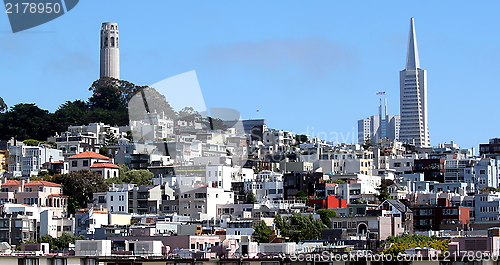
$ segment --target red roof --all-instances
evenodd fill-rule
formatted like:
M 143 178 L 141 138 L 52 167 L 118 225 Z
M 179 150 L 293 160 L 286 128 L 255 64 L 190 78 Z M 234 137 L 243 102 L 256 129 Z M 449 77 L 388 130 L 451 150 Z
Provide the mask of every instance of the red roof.
M 48 195 L 48 197 L 69 197 L 69 196 L 61 194 L 52 194 Z
M 110 159 L 107 157 L 94 152 L 88 151 L 75 155 L 68 158 L 69 159 L 81 159 L 86 158 L 103 159 Z
M 120 167 L 116 165 L 112 164 L 100 163 L 96 163 L 92 165 L 91 168 L 112 168 L 119 169 Z
M 35 180 L 37 181 L 31 181 L 27 182 L 27 180 L 24 185 L 27 186 L 49 186 L 62 187 L 63 185 L 47 181 Z M 21 181 L 15 180 L 7 180 L 6 182 L 1 185 L 15 185 L 19 186 L 21 185 Z

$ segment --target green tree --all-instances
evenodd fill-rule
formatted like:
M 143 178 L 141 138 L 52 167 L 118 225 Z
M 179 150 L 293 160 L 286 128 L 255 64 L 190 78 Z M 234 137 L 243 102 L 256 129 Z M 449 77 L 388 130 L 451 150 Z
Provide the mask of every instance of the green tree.
M 300 190 L 298 192 L 297 190 L 296 196 L 295 196 L 297 200 L 302 200 L 308 202 L 309 200 L 309 199 L 304 191 Z
M 2 97 L 0 97 L 0 112 L 5 112 L 8 108 L 7 104 L 5 103 Z
M 105 156 L 109 155 L 108 154 L 108 150 L 107 146 L 103 146 L 99 148 L 99 154 Z
M 192 107 L 185 107 L 177 113 L 180 120 L 191 122 L 200 121 L 202 120 L 202 116 Z
M 124 183 L 134 184 L 141 185 L 148 185 L 152 184 L 152 179 L 155 175 L 153 173 L 147 170 L 142 169 L 140 170 L 131 170 L 125 173 L 123 180 Z
M 128 103 L 129 113 L 131 120 L 140 120 L 144 118 L 145 112 L 163 114 L 168 117 L 172 119 L 178 119 L 177 114 L 166 100 L 165 96 L 160 93 L 155 89 L 151 87 L 145 86 L 136 87 L 137 91 L 131 98 Z
M 105 135 L 104 141 L 104 145 L 109 146 L 107 145 L 116 144 L 117 142 L 117 140 L 114 134 L 114 133 L 109 130 L 108 130 Z
M 82 235 L 78 236 L 74 236 L 63 232 L 61 236 L 57 238 L 53 238 L 52 236 L 48 235 L 44 235 L 40 237 L 37 241 L 39 243 L 49 243 L 49 245 L 50 249 L 55 250 L 62 250 L 67 249 L 70 243 L 75 243 L 76 240 L 86 240 L 85 236 Z
M 123 183 L 131 184 L 144 185 L 148 185 L 152 184 L 152 179 L 155 175 L 153 173 L 147 170 L 131 170 L 125 165 L 120 165 L 119 176 L 114 178 L 109 178 L 105 180 L 106 184 L 110 185 L 111 184 L 125 184 Z
M 329 183 L 342 184 L 346 184 L 346 181 L 339 179 L 333 179 L 328 181 Z
M 300 144 L 300 143 L 304 143 L 308 142 L 308 136 L 306 135 L 295 135 L 296 142 Z
M 367 138 L 362 146 L 365 150 L 367 150 L 375 145 L 374 144 L 374 143 L 372 139 L 368 138 L 368 140 Z
M 292 215 L 290 216 L 283 217 L 280 215 L 275 216 L 274 223 L 275 221 L 276 228 L 280 230 L 282 236 L 289 238 L 289 240 L 295 242 L 299 242 L 305 240 L 316 240 L 320 238 L 322 229 L 327 228 L 325 224 L 320 220 L 322 219 L 315 220 L 312 215 L 303 215 L 299 213 L 292 213 Z
M 388 189 L 388 185 L 383 180 L 377 189 L 377 191 L 380 193 L 377 196 L 378 200 L 381 202 L 382 202 L 389 198 L 390 194 Z
M 411 235 L 406 234 L 400 237 L 396 237 L 388 236 L 386 243 L 391 243 L 392 246 L 382 251 L 382 253 L 391 255 L 396 256 L 400 253 L 404 253 L 404 251 L 411 248 L 420 247 L 431 248 L 439 250 L 443 252 L 448 250 L 448 245 L 450 241 L 449 239 L 439 240 L 435 237 L 430 237 L 422 235 L 415 235 L 417 234 Z
M 270 237 L 272 231 L 270 227 L 262 220 L 261 222 L 254 225 L 254 231 L 252 235 L 252 237 L 255 242 L 262 243 L 269 243 L 269 235 Z
M 77 208 L 86 208 L 88 203 L 93 202 L 93 193 L 98 192 L 102 192 L 107 191 L 107 186 L 105 182 L 103 177 L 99 174 L 95 172 L 84 169 L 79 171 L 68 173 L 70 174 L 59 175 L 55 175 L 52 179 L 53 182 L 58 183 L 64 185 L 63 194 L 67 195 L 69 196 L 68 203 L 68 213 L 74 213 Z
M 498 190 L 497 188 L 486 186 L 488 187 L 484 187 L 480 189 L 481 192 L 486 193 L 496 192 Z
M 54 118 L 57 132 L 63 132 L 67 130 L 68 126 L 75 125 L 84 125 L 93 122 L 97 122 L 90 114 L 90 109 L 86 102 L 79 100 L 73 101 L 67 101 L 59 106 L 59 107 L 54 113 Z
M 41 142 L 40 141 L 32 139 L 27 139 L 23 141 L 24 144 L 30 146 L 39 146 L 37 145 Z
M 45 139 L 55 134 L 53 116 L 46 110 L 41 109 L 34 104 L 28 104 L 23 103 L 15 105 L 5 112 L 0 114 L 0 139 L 10 139 L 11 137 L 15 137 L 19 140 L 34 139 Z
M 316 211 L 320 216 L 323 223 L 329 228 L 331 227 L 331 222 L 329 218 L 330 217 L 336 217 L 336 213 L 334 210 L 330 209 L 320 209 Z
M 253 204 L 257 201 L 253 192 L 251 190 L 247 195 L 246 199 L 246 203 L 249 204 Z

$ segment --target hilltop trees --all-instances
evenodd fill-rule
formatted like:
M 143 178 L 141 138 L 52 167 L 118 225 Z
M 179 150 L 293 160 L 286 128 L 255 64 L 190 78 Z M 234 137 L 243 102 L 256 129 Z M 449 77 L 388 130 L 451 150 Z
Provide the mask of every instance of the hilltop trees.
M 228 128 L 219 118 L 203 118 L 193 107 L 186 107 L 177 113 L 173 109 L 164 96 L 155 89 L 147 86 L 138 86 L 130 82 L 108 77 L 104 77 L 93 82 L 89 89 L 93 95 L 86 101 L 81 100 L 67 101 L 60 105 L 58 109 L 53 113 L 40 108 L 32 103 L 22 103 L 12 106 L 8 109 L 4 101 L 0 97 L 0 140 L 6 140 L 13 137 L 21 141 L 28 139 L 43 141 L 57 132 L 65 132 L 70 125 L 85 125 L 91 123 L 100 122 L 114 126 L 124 126 L 129 124 L 129 120 L 139 120 L 144 118 L 145 112 L 160 113 L 172 119 L 201 122 L 207 127 L 224 130 Z
M 4 102 L 3 98 L 0 97 L 0 112 L 3 112 L 7 110 L 8 108 L 7 104 Z
M 50 136 L 54 135 L 55 131 L 52 115 L 46 110 L 41 109 L 35 104 L 21 103 L 11 107 L 11 108 L 4 113 L 0 113 L 0 139 L 8 139 L 12 137 L 16 137 L 20 140 L 30 139 L 45 140 Z

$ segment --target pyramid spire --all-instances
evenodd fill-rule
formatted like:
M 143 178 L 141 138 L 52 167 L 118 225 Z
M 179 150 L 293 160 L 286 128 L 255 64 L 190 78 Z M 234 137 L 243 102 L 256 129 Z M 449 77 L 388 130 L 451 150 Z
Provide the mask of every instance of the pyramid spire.
M 411 18 L 410 28 L 408 42 L 407 58 L 406 63 L 406 70 L 416 70 L 420 68 L 420 65 L 418 53 L 418 48 L 417 44 L 415 27 L 414 22 L 414 18 Z

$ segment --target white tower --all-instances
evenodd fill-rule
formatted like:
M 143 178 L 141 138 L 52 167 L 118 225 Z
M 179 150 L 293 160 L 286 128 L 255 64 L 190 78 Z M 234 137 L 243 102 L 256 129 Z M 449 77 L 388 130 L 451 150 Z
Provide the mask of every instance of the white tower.
M 399 137 L 402 142 L 413 144 L 418 147 L 423 147 L 430 146 L 430 139 L 428 125 L 427 94 L 427 71 L 420 68 L 415 28 L 413 18 L 411 18 L 410 32 L 409 35 L 407 56 L 406 63 L 406 68 L 400 72 L 400 116 L 401 116 Z
M 118 27 L 117 23 L 109 22 L 102 23 L 100 38 L 100 77 L 108 76 L 113 78 L 120 79 L 120 68 L 119 45 L 119 34 Z

